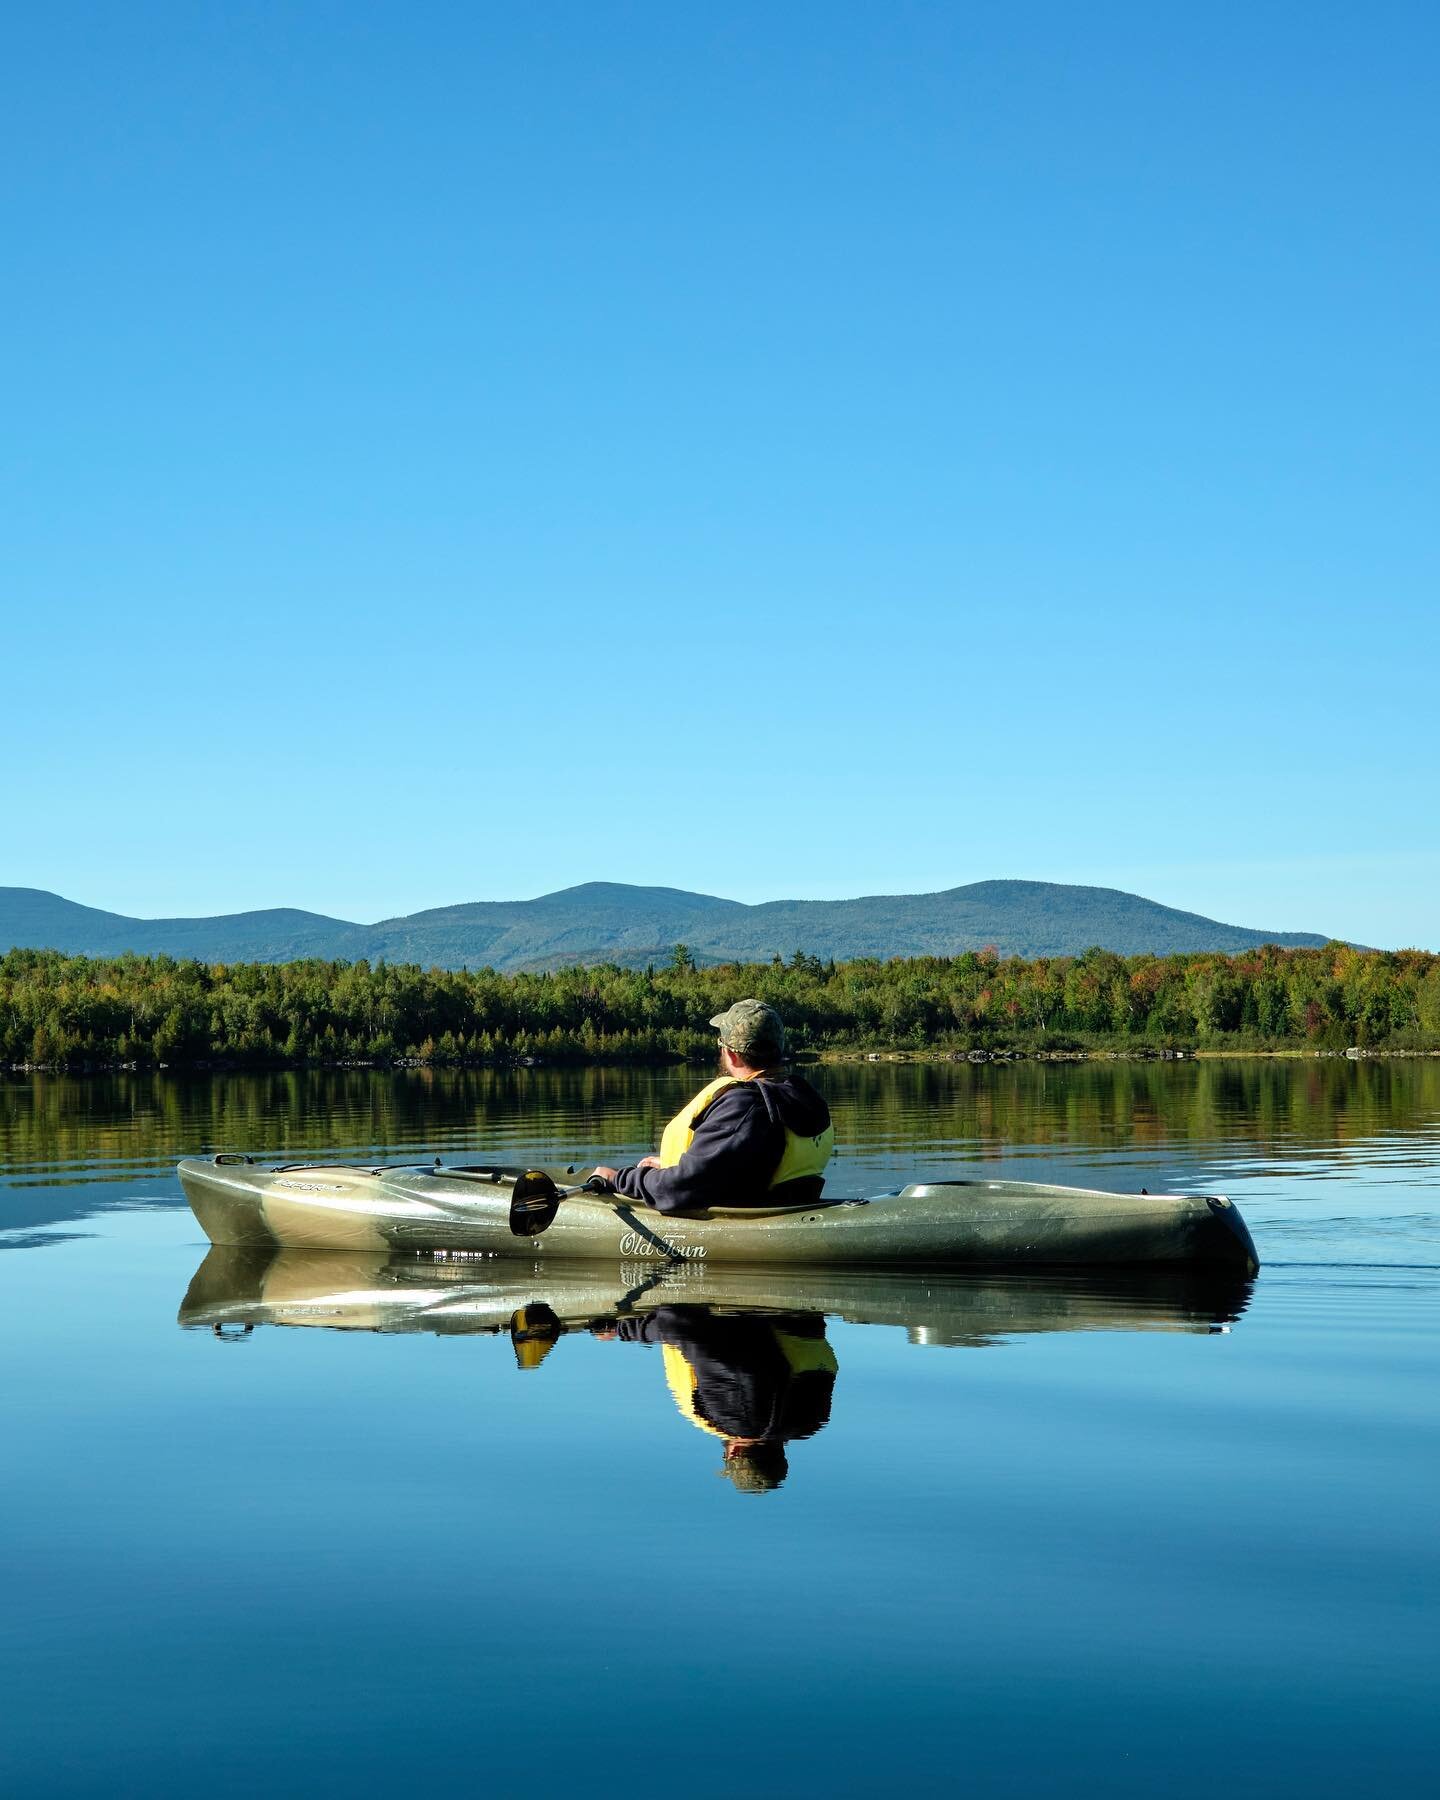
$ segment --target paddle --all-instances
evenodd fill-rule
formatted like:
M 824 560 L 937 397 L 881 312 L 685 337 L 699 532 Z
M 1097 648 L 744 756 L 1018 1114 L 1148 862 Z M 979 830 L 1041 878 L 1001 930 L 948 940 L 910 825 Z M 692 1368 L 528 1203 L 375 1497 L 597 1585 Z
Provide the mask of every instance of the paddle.
M 523 1372 L 537 1368 L 567 1329 L 549 1305 L 543 1302 L 534 1302 L 516 1310 L 512 1317 L 510 1335 L 516 1358 L 517 1368 Z
M 665 1282 L 666 1269 L 660 1268 L 652 1271 L 618 1298 L 608 1313 L 582 1322 L 562 1320 L 547 1302 L 538 1300 L 517 1308 L 510 1321 L 510 1335 L 518 1369 L 522 1372 L 538 1368 L 562 1336 L 573 1331 L 612 1331 L 619 1318 L 632 1312 L 635 1303 L 641 1296 Z
M 567 1197 L 567 1190 L 563 1190 L 543 1171 L 528 1170 L 517 1178 L 513 1189 L 509 1215 L 509 1226 L 513 1235 L 524 1237 L 539 1236 L 553 1223 L 562 1200 Z M 605 1185 L 598 1177 L 592 1177 L 583 1184 L 583 1191 L 594 1193 L 607 1192 Z

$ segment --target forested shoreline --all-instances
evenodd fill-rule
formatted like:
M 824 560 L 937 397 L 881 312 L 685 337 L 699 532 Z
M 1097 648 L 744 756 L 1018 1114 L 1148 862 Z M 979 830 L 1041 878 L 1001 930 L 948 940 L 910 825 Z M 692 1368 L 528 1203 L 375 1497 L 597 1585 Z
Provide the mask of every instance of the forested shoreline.
M 126 1067 L 292 1067 L 354 1063 L 486 1066 L 528 1060 L 559 1063 L 710 1061 L 715 1053 L 708 1018 L 742 994 L 760 994 L 782 1011 L 800 1052 L 1011 1052 L 1337 1049 L 1440 1049 L 1440 956 L 1422 951 L 1376 952 L 1334 943 L 1319 949 L 1264 948 L 1236 955 L 1119 956 L 1097 948 L 1075 958 L 1002 959 L 987 950 L 953 957 L 826 962 L 799 952 L 788 961 L 697 967 L 683 945 L 664 966 L 633 969 L 610 965 L 515 975 L 357 962 L 211 964 L 163 957 L 88 958 L 25 948 L 0 954 L 0 1066 L 74 1070 Z

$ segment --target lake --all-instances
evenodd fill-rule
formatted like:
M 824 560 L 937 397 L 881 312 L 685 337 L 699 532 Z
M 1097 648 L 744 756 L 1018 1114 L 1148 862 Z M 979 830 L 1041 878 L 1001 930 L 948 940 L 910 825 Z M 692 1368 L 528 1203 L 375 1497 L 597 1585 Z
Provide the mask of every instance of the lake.
M 830 1190 L 857 1195 L 948 1172 L 1230 1194 L 1244 1212 L 1264 1263 L 1256 1281 L 1222 1287 L 1136 1275 L 896 1276 L 728 1281 L 714 1268 L 580 1280 L 536 1261 L 439 1268 L 332 1257 L 210 1257 L 173 1174 L 176 1157 L 213 1148 L 400 1159 L 479 1152 L 512 1162 L 633 1161 L 703 1075 L 681 1070 L 371 1071 L 0 1080 L 0 1417 L 3 1427 L 0 1791 L 7 1795 L 230 1795 L 676 1784 L 689 1796 L 859 1794 L 903 1786 L 984 1794 L 1330 1794 L 1430 1788 L 1436 1754 L 1440 1307 L 1440 1060 L 845 1066 L 820 1070 L 842 1140 Z

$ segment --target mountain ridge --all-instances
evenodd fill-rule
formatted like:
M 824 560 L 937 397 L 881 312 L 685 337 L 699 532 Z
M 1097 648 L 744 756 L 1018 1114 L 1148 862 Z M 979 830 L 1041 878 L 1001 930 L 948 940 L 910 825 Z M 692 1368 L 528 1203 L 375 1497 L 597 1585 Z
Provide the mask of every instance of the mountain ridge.
M 523 901 L 471 901 L 363 924 L 294 908 L 270 908 L 210 917 L 139 919 L 87 906 L 42 889 L 0 886 L 0 948 L 42 948 L 83 955 L 166 954 L 214 962 L 367 959 L 516 972 L 594 961 L 636 966 L 665 958 L 682 941 L 700 962 L 755 961 L 797 952 L 836 958 L 951 955 L 992 945 L 1004 956 L 1072 955 L 1096 945 L 1125 955 L 1240 951 L 1268 943 L 1290 947 L 1319 946 L 1329 940 L 1317 933 L 1263 931 L 1224 923 L 1110 888 L 1000 878 L 924 894 L 871 895 L 842 900 L 777 900 L 751 904 L 674 888 L 592 881 Z

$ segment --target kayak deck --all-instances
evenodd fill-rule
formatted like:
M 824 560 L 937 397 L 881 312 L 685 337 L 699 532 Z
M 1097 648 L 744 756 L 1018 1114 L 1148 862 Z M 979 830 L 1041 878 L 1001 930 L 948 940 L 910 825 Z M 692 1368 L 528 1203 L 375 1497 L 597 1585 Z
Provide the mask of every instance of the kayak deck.
M 563 1184 L 576 1173 L 526 1170 L 493 1164 L 435 1165 L 264 1164 L 240 1155 L 185 1159 L 178 1167 L 183 1190 L 206 1234 L 217 1244 L 365 1251 L 449 1251 L 479 1255 L 610 1262 L 848 1265 L 868 1267 L 1045 1266 L 1204 1264 L 1254 1272 L 1259 1259 L 1239 1211 L 1222 1196 L 1123 1194 L 1045 1184 L 988 1180 L 919 1182 L 894 1193 L 781 1208 L 716 1207 L 688 1216 L 665 1215 L 634 1201 Z M 538 1190 L 554 1196 L 541 1235 L 522 1235 L 513 1222 L 516 1196 Z

